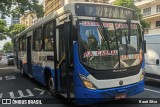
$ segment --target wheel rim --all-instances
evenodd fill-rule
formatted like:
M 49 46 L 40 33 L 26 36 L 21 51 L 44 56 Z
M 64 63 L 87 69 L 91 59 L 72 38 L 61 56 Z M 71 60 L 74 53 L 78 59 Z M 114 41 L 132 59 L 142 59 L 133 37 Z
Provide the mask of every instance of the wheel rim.
M 50 78 L 49 81 L 49 86 L 52 91 L 54 91 L 54 83 L 53 78 Z

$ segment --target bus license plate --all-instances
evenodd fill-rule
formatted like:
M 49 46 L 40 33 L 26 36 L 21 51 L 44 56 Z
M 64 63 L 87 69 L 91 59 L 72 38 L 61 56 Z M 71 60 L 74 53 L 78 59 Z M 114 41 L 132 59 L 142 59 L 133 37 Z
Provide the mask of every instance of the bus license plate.
M 118 94 L 115 96 L 115 100 L 123 99 L 126 98 L 126 94 Z

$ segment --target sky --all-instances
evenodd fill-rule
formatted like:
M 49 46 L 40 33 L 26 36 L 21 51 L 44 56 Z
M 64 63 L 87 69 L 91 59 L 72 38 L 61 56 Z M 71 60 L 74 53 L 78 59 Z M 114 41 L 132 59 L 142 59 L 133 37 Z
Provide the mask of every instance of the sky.
M 0 50 L 3 49 L 3 45 L 7 42 L 11 42 L 11 40 L 8 36 L 7 39 L 1 40 L 0 41 Z

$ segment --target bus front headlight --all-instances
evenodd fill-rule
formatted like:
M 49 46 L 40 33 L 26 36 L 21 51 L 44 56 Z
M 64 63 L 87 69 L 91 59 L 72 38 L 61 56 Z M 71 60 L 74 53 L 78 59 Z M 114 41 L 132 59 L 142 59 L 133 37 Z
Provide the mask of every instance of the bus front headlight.
M 96 88 L 92 82 L 85 76 L 81 74 L 79 74 L 80 77 L 82 81 L 84 86 L 87 88 L 92 89 L 96 89 Z
M 145 75 L 145 71 L 143 69 L 141 76 L 140 74 L 140 78 L 139 81 L 143 80 Z

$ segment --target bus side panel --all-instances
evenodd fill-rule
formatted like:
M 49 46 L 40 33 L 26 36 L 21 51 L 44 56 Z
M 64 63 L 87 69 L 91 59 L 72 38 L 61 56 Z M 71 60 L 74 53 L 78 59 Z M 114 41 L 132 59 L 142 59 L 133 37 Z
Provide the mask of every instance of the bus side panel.
M 38 81 L 44 85 L 45 81 L 44 83 L 44 77 L 43 73 L 44 69 L 42 66 L 38 65 L 32 65 L 33 77 L 34 79 Z
M 51 76 L 54 77 L 54 69 L 53 71 L 54 67 L 54 61 L 51 61 L 47 60 L 47 56 L 53 56 L 53 52 L 33 52 L 32 55 L 32 66 L 33 78 L 41 83 L 41 84 L 46 85 L 45 76 L 46 69 L 50 71 L 49 72 L 53 75 Z
M 44 67 L 42 67 L 42 61 L 39 60 L 39 55 L 40 57 L 39 53 L 41 52 L 36 52 L 32 51 L 32 61 L 33 59 L 32 64 L 32 72 L 33 78 L 43 84 L 44 84 L 44 76 L 43 75 Z

